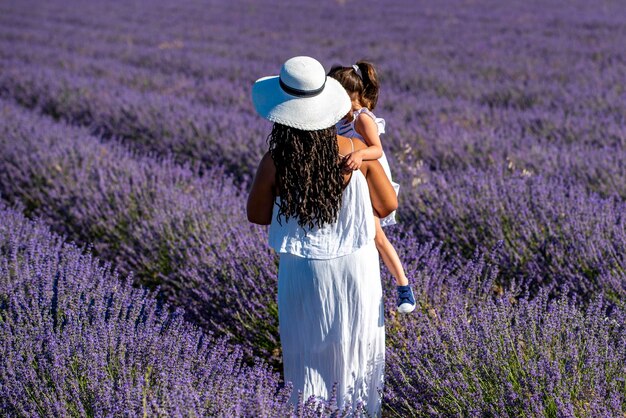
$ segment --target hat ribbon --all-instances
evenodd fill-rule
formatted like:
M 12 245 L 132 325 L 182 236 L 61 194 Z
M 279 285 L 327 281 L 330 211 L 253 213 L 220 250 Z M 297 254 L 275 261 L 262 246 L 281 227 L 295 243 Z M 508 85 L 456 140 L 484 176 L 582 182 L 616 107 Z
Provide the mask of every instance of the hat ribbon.
M 317 89 L 313 90 L 304 90 L 296 89 L 285 84 L 279 76 L 279 82 L 281 89 L 290 95 L 300 97 L 313 97 L 319 95 L 324 89 L 327 77 L 321 87 Z

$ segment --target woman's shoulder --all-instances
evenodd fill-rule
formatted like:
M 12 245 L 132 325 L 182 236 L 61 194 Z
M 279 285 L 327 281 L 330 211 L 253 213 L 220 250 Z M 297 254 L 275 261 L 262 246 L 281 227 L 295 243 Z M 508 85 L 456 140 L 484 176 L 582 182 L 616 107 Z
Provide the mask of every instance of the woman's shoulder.
M 257 169 L 258 176 L 260 182 L 271 184 L 273 186 L 276 173 L 276 166 L 273 158 L 270 152 L 268 150 L 262 158 Z
M 260 162 L 260 166 L 267 169 L 276 171 L 275 170 L 275 163 L 270 151 L 266 151 L 266 152 L 263 156 Z

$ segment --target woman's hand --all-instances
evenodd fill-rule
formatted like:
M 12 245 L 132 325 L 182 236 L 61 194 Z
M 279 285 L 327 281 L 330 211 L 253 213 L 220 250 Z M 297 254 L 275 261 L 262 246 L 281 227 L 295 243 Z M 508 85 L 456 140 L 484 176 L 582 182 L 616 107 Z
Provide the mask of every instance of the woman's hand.
M 359 151 L 354 151 L 346 156 L 344 162 L 344 167 L 353 171 L 358 170 L 360 169 L 363 161 L 363 156 L 361 152 Z

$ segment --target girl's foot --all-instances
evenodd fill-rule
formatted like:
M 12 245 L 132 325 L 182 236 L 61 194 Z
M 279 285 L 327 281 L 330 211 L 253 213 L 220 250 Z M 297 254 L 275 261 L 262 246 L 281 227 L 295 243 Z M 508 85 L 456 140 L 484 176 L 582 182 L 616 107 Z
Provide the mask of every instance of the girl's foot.
M 413 311 L 416 307 L 416 303 L 414 295 L 410 285 L 404 286 L 397 286 L 398 299 L 397 308 L 398 312 L 403 313 L 409 313 Z

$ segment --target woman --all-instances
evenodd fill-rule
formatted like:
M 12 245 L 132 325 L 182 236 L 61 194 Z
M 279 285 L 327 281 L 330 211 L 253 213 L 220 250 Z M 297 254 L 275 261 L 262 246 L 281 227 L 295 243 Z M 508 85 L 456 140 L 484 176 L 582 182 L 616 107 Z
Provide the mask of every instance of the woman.
M 335 124 L 350 111 L 351 103 L 347 93 L 336 80 L 326 77 L 322 64 L 309 57 L 295 57 L 285 62 L 279 76 L 265 77 L 254 83 L 252 94 L 257 113 L 275 123 L 269 138 L 269 150 L 261 160 L 248 198 L 247 213 L 250 222 L 270 226 L 269 243 L 280 255 L 278 278 L 279 329 L 283 353 L 284 377 L 294 385 L 292 401 L 302 392 L 305 400 L 312 395 L 327 399 L 335 384 L 338 405 L 355 407 L 359 403 L 365 404 L 369 415 L 380 415 L 384 365 L 384 315 L 378 253 L 374 242 L 375 232 L 373 207 L 382 218 L 397 208 L 396 194 L 378 160 L 364 162 L 359 170 L 346 173 L 342 168 L 343 157 L 366 145 L 337 135 Z

